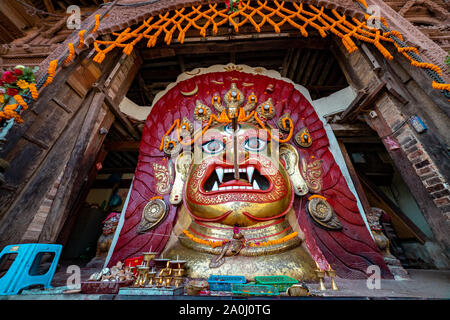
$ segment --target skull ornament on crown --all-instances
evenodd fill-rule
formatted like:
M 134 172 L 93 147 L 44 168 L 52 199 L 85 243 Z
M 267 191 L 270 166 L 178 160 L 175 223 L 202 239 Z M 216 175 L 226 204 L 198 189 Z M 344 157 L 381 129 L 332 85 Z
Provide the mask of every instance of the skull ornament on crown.
M 315 280 L 317 266 L 323 269 L 333 267 L 339 275 L 362 276 L 364 265 L 380 264 L 385 276 L 389 273 L 358 209 L 357 203 L 331 153 L 327 134 L 313 107 L 300 91 L 305 90 L 274 72 L 245 66 L 226 65 L 202 69 L 181 75 L 178 81 L 157 97 L 147 121 L 140 149 L 140 156 L 129 204 L 122 229 L 110 263 L 135 255 L 152 247 L 168 257 L 185 257 L 189 275 L 193 277 L 206 277 L 212 274 L 245 275 L 250 278 L 259 275 L 284 274 L 300 280 Z M 353 254 L 345 254 L 345 263 L 340 263 L 345 250 Z

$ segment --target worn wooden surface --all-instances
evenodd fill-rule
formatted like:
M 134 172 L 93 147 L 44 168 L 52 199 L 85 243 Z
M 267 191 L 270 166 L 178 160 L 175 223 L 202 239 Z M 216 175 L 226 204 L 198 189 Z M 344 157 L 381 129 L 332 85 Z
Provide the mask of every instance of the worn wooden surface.
M 0 188 L 0 201 L 2 205 L 0 209 L 0 246 L 18 242 L 32 221 L 41 203 L 73 154 L 74 148 L 80 145 L 78 138 L 81 131 L 90 131 L 86 126 L 85 119 L 91 106 L 90 101 L 86 101 L 85 95 L 101 74 L 100 69 L 91 62 L 83 63 L 78 63 L 63 69 L 58 74 L 53 84 L 44 90 L 38 102 L 23 115 L 25 123 L 12 131 L 4 150 L 5 158 L 13 164 L 5 174 L 7 188 Z M 55 220 L 54 214 L 50 212 L 46 224 L 53 224 Z M 56 212 L 61 213 L 59 209 L 55 208 Z M 58 229 L 58 222 L 54 225 Z M 105 63 L 104 67 L 109 65 Z

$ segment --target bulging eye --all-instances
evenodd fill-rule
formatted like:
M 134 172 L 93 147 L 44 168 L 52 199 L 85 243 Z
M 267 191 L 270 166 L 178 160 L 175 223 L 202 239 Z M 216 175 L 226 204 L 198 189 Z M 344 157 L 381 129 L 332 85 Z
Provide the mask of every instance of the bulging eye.
M 225 145 L 224 142 L 214 139 L 204 143 L 202 146 L 203 151 L 210 154 L 216 154 L 221 152 L 225 149 Z
M 249 137 L 244 143 L 244 148 L 248 151 L 253 152 L 257 152 L 261 151 L 265 149 L 268 142 L 257 137 Z

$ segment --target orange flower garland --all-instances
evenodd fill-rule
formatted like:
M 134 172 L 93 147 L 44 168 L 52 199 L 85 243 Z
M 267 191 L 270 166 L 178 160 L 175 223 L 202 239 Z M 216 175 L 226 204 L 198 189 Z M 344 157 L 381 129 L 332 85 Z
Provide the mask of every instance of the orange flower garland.
M 35 84 L 31 83 L 28 88 L 30 91 L 31 95 L 34 100 L 38 100 L 36 99 L 40 96 L 39 95 L 37 88 Z
M 84 35 L 86 32 L 86 30 L 81 30 L 78 34 L 80 39 L 79 42 L 78 48 L 82 48 L 84 45 Z
M 58 60 L 54 60 L 50 62 L 48 70 L 48 77 L 46 81 L 42 87 L 45 87 L 52 83 L 55 75 L 58 64 Z
M 271 240 L 263 242 L 247 242 L 245 245 L 249 247 L 256 247 L 269 246 L 281 244 L 286 242 L 298 236 L 298 232 L 294 232 L 282 238 L 275 240 Z M 186 230 L 181 231 L 190 239 L 195 242 L 200 244 L 207 245 L 213 248 L 219 247 L 224 245 L 227 241 L 217 241 L 201 239 L 193 235 Z
M 17 95 L 13 97 L 21 107 L 25 110 L 29 109 L 27 104 L 22 97 L 23 96 Z
M 98 14 L 96 15 L 95 16 L 95 24 L 93 30 L 92 29 L 91 34 L 96 32 L 98 30 L 100 23 L 100 16 L 102 15 Z
M 18 104 L 11 104 L 13 105 L 8 105 L 4 107 L 2 111 L 0 111 L 0 118 L 8 119 L 15 118 L 15 120 L 17 123 L 21 123 L 24 121 L 16 111 Z
M 265 242 L 255 243 L 248 243 L 247 246 L 252 247 L 266 246 L 270 246 L 284 243 L 298 236 L 298 232 L 294 232 L 282 238 L 275 240 L 270 240 Z
M 207 245 L 212 247 L 213 248 L 220 247 L 218 246 L 223 246 L 224 243 L 226 243 L 226 241 L 218 241 L 206 240 L 198 238 L 193 235 L 186 230 L 183 230 L 183 232 L 188 238 L 197 243 Z
M 433 80 L 432 86 L 434 89 L 441 90 L 446 90 L 450 91 L 450 84 L 446 84 L 438 83 L 434 81 Z
M 68 56 L 64 62 L 64 64 L 68 64 L 72 61 L 75 54 L 75 51 L 73 43 L 70 43 L 68 44 L 69 52 Z

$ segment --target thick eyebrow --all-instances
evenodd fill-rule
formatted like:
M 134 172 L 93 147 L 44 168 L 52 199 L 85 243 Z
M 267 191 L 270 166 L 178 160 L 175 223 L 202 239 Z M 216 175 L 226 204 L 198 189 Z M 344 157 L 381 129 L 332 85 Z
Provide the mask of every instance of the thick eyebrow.
M 224 142 L 224 139 L 225 135 L 218 130 L 216 129 L 215 129 L 211 131 L 208 130 L 197 142 L 197 145 L 200 146 L 204 145 L 207 142 L 214 140 L 218 140 Z
M 259 138 L 268 142 L 271 140 L 270 137 L 270 135 L 264 130 L 251 129 L 249 130 L 242 132 L 244 133 L 238 134 L 238 137 L 243 136 L 245 137 L 243 138 L 251 138 L 255 137 Z

